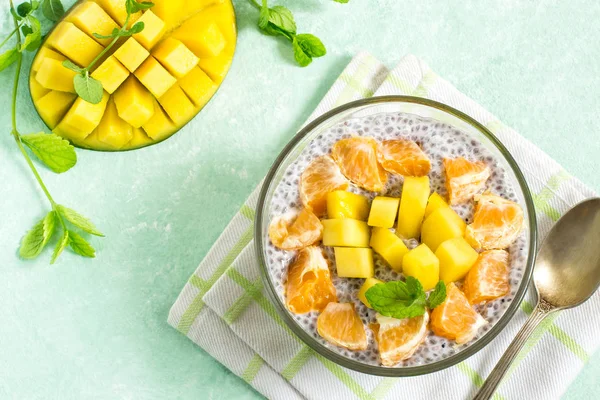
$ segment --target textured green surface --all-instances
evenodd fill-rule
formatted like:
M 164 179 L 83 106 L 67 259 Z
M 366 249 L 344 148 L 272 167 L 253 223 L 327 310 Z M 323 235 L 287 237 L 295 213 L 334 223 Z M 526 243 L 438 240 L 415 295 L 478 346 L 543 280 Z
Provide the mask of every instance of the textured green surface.
M 45 170 L 41 172 L 57 200 L 90 216 L 108 237 L 92 240 L 99 252 L 95 260 L 84 260 L 67 251 L 55 266 L 48 266 L 48 250 L 37 261 L 20 261 L 17 256 L 18 242 L 28 227 L 43 215 L 46 204 L 8 133 L 8 90 L 13 74 L 1 72 L 0 124 L 6 133 L 0 136 L 0 175 L 2 182 L 0 240 L 0 399 L 58 398 L 71 399 L 256 398 L 257 394 L 241 379 L 234 376 L 166 323 L 167 310 L 205 253 L 263 175 L 278 152 L 306 118 L 355 52 L 366 49 L 391 66 L 409 51 L 424 59 L 432 68 L 555 158 L 571 173 L 600 192 L 600 178 L 595 169 L 600 148 L 597 124 L 600 105 L 600 44 L 599 3 L 592 0 L 574 2 L 513 0 L 500 2 L 482 1 L 441 2 L 433 0 L 352 0 L 344 6 L 329 0 L 280 1 L 294 10 L 300 30 L 320 35 L 330 53 L 304 70 L 294 66 L 289 45 L 260 35 L 254 27 L 257 14 L 244 0 L 236 0 L 240 39 L 232 70 L 217 95 L 193 123 L 162 144 L 138 151 L 118 154 L 78 151 L 79 163 L 73 170 L 59 176 Z M 598 351 L 572 386 L 565 399 L 600 398 L 600 355 Z M 42 130 L 43 126 L 24 90 L 19 99 L 22 132 Z M 5 2 L 1 2 L 0 31 L 7 32 Z M 543 356 L 532 350 L 528 356 Z

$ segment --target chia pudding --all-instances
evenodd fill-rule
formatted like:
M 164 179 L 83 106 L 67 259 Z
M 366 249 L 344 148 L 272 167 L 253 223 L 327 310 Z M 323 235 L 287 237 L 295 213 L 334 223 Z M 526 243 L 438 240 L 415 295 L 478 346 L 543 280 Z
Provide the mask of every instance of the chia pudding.
M 446 192 L 442 158 L 464 157 L 471 161 L 482 161 L 489 166 L 491 175 L 486 184 L 486 190 L 502 197 L 520 203 L 519 199 L 504 168 L 489 149 L 467 134 L 437 120 L 406 113 L 383 113 L 365 117 L 346 120 L 324 131 L 309 143 L 294 162 L 287 168 L 270 201 L 270 220 L 283 214 L 299 210 L 302 206 L 299 195 L 299 180 L 304 169 L 317 157 L 329 154 L 332 147 L 338 140 L 354 136 L 372 137 L 379 141 L 391 139 L 407 139 L 416 142 L 432 161 L 429 175 L 431 190 L 445 196 Z M 526 265 L 527 255 L 526 233 L 522 232 L 507 250 L 509 254 L 509 272 L 510 294 L 474 308 L 489 322 L 480 329 L 474 339 L 458 346 L 454 341 L 434 335 L 430 330 L 422 343 L 411 357 L 399 363 L 396 367 L 420 366 L 436 362 L 462 351 L 492 328 L 508 308 L 521 282 Z M 363 351 L 352 351 L 332 344 L 324 339 L 317 333 L 316 324 L 319 313 L 296 314 L 289 312 L 301 327 L 323 345 L 350 359 L 369 365 L 380 365 L 376 342 L 372 331 L 366 328 L 369 347 Z M 356 296 L 364 279 L 342 278 L 337 276 L 332 247 L 321 246 L 330 263 L 333 283 L 336 289 L 339 302 L 352 302 L 365 327 L 375 322 L 375 311 L 366 307 Z M 281 250 L 274 246 L 265 232 L 266 260 L 269 274 L 280 300 L 285 304 L 285 287 L 288 268 L 297 252 Z M 351 184 L 347 190 L 373 199 L 377 195 L 400 197 L 402 188 L 403 176 L 390 174 L 385 189 L 380 193 L 369 192 Z M 375 277 L 383 281 L 400 280 L 402 275 L 392 270 L 378 254 L 374 254 Z M 473 217 L 473 206 L 471 202 L 451 207 L 469 224 Z M 420 243 L 416 239 L 404 240 L 408 248 L 412 249 Z

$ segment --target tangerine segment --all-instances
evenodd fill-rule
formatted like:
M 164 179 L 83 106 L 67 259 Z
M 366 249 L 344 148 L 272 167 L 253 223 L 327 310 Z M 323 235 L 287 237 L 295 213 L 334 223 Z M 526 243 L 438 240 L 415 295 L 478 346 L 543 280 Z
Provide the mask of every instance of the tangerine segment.
M 524 225 L 524 217 L 522 208 L 516 203 L 498 196 L 490 194 L 482 194 L 475 197 L 476 204 L 473 222 L 467 226 L 465 233 L 465 238 L 471 246 L 477 249 L 503 249 L 508 247 L 516 239 Z
M 352 303 L 345 303 L 329 302 L 317 320 L 317 331 L 326 340 L 336 345 L 352 350 L 365 350 L 368 345 L 365 328 Z
M 387 172 L 394 173 L 406 176 L 424 176 L 429 173 L 431 166 L 429 158 L 415 142 L 408 140 L 395 139 L 397 140 L 386 140 L 380 143 L 377 148 L 378 152 L 377 154 L 379 163 Z
M 471 304 L 477 304 L 495 299 L 504 296 L 509 293 L 509 271 L 508 262 L 509 254 L 504 250 L 490 250 L 481 253 L 477 261 L 468 273 L 465 279 L 463 287 L 465 295 L 468 300 Z
M 284 250 L 296 250 L 313 244 L 319 241 L 322 237 L 323 227 L 319 219 L 309 210 L 305 208 L 298 213 L 289 213 L 275 218 L 271 221 L 268 231 L 269 237 L 272 243 L 277 247 Z
M 465 202 L 469 200 L 476 194 L 481 191 L 490 175 L 490 169 L 484 162 L 472 162 L 462 157 L 459 157 L 454 159 L 444 158 L 443 161 L 446 177 L 446 186 L 450 204 L 453 205 Z
M 315 246 L 310 246 L 300 250 L 296 258 L 289 268 L 286 286 L 286 304 L 289 310 L 294 313 L 301 314 L 313 311 L 322 311 L 328 303 L 337 301 L 336 290 L 332 283 L 328 264 L 321 249 Z
M 432 311 L 431 320 L 431 329 L 436 335 L 455 340 L 457 344 L 466 343 L 475 337 L 479 328 L 488 322 L 474 310 L 463 293 L 454 283 L 447 284 L 447 295 L 446 300 Z
M 361 188 L 375 192 L 382 192 L 387 181 L 387 173 L 379 164 L 377 160 L 377 142 L 372 137 L 353 137 L 340 140 L 333 145 L 332 152 L 332 157 L 339 167 L 345 177 Z
M 327 207 L 327 194 L 337 190 L 346 190 L 349 184 L 347 179 L 343 176 L 339 168 L 330 156 L 321 156 L 312 161 L 303 172 L 300 179 L 300 186 L 299 190 L 302 203 L 305 207 L 311 210 L 318 216 L 326 215 Z
M 422 316 L 411 318 L 399 319 L 383 316 L 377 313 L 376 317 L 378 324 L 374 331 L 378 345 L 381 362 L 383 366 L 394 366 L 399 362 L 412 356 L 421 343 L 427 335 L 427 324 L 429 320 L 429 315 L 426 311 Z

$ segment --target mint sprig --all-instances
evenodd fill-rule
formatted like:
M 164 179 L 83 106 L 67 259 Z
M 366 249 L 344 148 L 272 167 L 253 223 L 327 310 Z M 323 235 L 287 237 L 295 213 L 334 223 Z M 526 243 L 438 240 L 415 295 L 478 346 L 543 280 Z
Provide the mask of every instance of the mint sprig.
M 446 297 L 446 286 L 444 282 L 440 280 L 436 285 L 434 289 L 430 294 L 428 300 L 428 305 L 430 309 L 434 309 L 440 305 L 445 301 Z

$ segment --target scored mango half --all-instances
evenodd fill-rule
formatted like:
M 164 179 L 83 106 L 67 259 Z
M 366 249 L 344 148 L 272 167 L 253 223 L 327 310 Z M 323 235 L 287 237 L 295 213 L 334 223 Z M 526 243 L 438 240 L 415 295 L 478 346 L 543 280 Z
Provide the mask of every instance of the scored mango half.
M 125 0 L 79 0 L 49 34 L 33 60 L 29 80 L 32 99 L 38 113 L 48 127 L 77 146 L 97 150 L 116 151 L 133 149 L 148 146 L 168 138 L 189 122 L 208 102 L 221 84 L 231 64 L 236 44 L 235 16 L 231 0 L 153 0 L 154 6 L 130 16 L 129 27 L 138 22 L 144 22 L 144 30 L 129 37 L 122 38 L 106 53 L 99 58 L 90 71 L 91 76 L 102 84 L 104 91 L 101 103 L 94 105 L 77 97 L 73 83 L 74 72 L 62 65 L 63 60 L 68 60 L 81 67 L 87 67 L 108 45 L 112 39 L 99 39 L 93 34 L 108 35 L 115 29 L 122 26 L 126 17 Z

